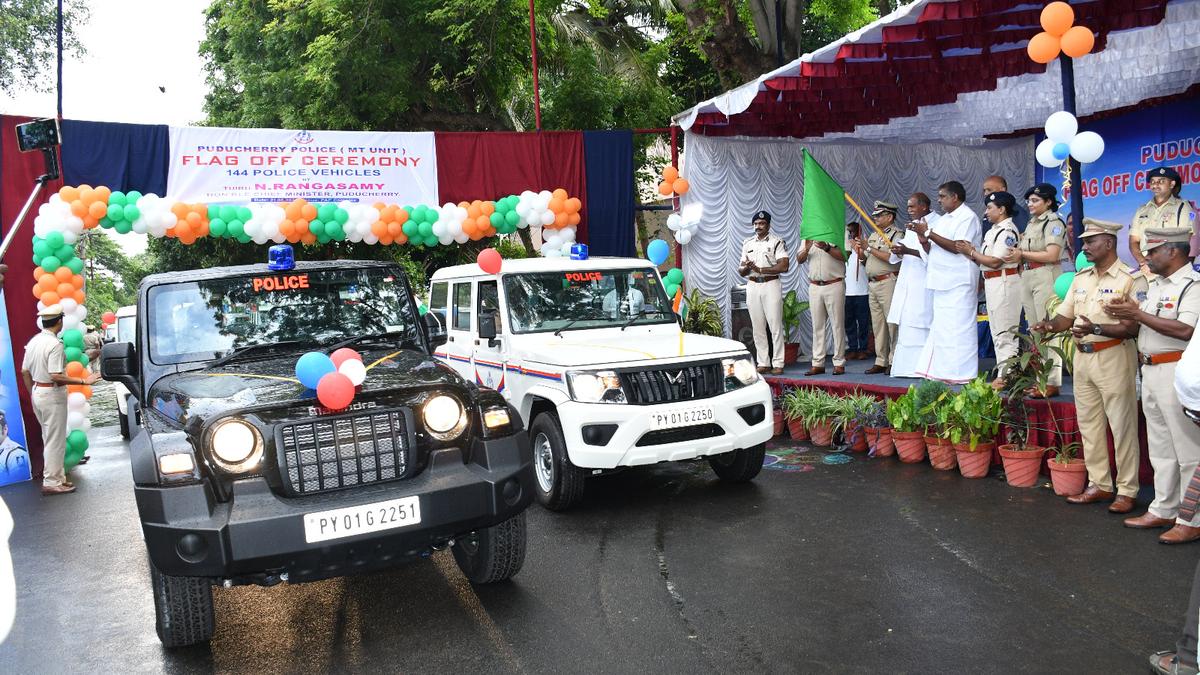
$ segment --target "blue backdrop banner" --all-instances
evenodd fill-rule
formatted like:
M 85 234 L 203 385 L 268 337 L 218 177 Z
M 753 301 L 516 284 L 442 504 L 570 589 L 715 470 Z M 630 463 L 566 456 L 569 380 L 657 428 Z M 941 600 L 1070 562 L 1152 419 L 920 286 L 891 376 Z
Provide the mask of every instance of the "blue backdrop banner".
M 169 156 L 168 126 L 62 120 L 62 163 L 65 185 L 87 184 L 94 187 L 102 185 L 121 191 L 137 190 L 143 193 L 166 194 Z
M 635 257 L 633 149 L 633 133 L 629 130 L 589 131 L 583 133 L 585 156 L 588 222 L 589 255 Z

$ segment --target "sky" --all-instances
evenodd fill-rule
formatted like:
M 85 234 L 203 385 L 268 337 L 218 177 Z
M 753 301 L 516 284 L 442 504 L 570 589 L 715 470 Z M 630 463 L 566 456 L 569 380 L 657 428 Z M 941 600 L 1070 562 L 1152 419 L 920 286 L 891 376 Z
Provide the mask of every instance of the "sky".
M 63 116 L 67 119 L 185 126 L 202 120 L 205 87 L 203 62 L 197 52 L 204 35 L 204 11 L 210 0 L 87 0 L 91 16 L 76 33 L 87 53 L 81 57 L 68 54 L 63 67 Z M 53 61 L 41 77 L 51 90 L 46 92 L 18 91 L 14 95 L 0 94 L 0 114 L 52 116 L 56 115 L 55 70 Z M 118 235 L 119 244 L 131 255 L 145 249 L 145 235 Z

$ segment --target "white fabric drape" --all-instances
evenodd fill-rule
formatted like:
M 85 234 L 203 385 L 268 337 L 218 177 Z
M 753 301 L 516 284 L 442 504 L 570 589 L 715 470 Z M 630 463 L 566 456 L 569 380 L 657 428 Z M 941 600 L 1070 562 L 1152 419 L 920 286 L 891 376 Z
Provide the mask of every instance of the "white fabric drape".
M 683 170 L 692 187 L 682 198 L 684 208 L 697 203 L 703 208 L 701 224 L 691 242 L 683 248 L 683 268 L 688 286 L 716 299 L 722 310 L 727 336 L 730 328 L 730 290 L 745 283 L 736 270 L 743 241 L 752 234 L 750 217 L 762 208 L 773 214 L 772 232 L 784 239 L 789 251 L 797 251 L 803 191 L 803 147 L 807 149 L 868 213 L 874 199 L 892 202 L 903 208 L 909 194 L 920 190 L 935 198 L 938 184 L 956 179 L 966 186 L 969 206 L 978 213 L 982 208 L 980 186 L 984 178 L 995 173 L 1007 178 L 1010 190 L 1019 195 L 1033 182 L 1034 147 L 1032 138 L 988 142 L 972 147 L 959 147 L 947 144 L 891 145 L 850 142 L 801 143 L 792 139 L 709 138 L 689 133 L 685 135 Z M 783 291 L 795 290 L 802 301 L 808 297 L 806 266 L 793 265 L 783 276 Z M 811 354 L 811 324 L 805 312 L 800 339 L 804 353 Z M 846 222 L 863 220 L 847 204 Z

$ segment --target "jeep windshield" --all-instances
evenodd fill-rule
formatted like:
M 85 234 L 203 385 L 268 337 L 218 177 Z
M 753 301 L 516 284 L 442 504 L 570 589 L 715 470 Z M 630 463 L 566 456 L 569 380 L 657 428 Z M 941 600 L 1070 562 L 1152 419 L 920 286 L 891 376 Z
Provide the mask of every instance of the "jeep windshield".
M 376 334 L 386 337 L 391 344 L 421 345 L 408 294 L 402 279 L 394 270 L 370 267 L 361 269 L 329 269 L 266 273 L 161 285 L 151 288 L 147 296 L 151 361 L 161 365 L 217 359 L 242 349 L 247 354 L 271 356 L 269 345 L 277 343 L 290 352 L 308 346 L 326 345 L 360 336 Z M 244 350 L 261 344 L 261 349 Z
M 631 325 L 674 323 L 676 319 L 669 301 L 657 275 L 651 268 L 632 269 L 567 271 L 503 275 L 503 280 L 511 332 L 519 334 L 616 327 Z

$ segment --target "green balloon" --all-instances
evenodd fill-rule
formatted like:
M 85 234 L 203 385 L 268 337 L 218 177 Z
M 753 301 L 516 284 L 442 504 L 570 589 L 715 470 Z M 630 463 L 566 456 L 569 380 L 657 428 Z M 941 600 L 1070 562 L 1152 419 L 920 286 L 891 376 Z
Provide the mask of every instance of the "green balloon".
M 519 214 L 514 210 L 509 209 L 505 214 L 504 217 L 507 224 L 508 225 L 514 228 L 519 224 L 520 218 Z
M 345 238 L 345 233 L 341 224 L 336 220 L 330 220 L 324 224 L 324 233 L 332 240 L 337 240 L 339 241 Z
M 319 237 L 324 231 L 324 222 L 319 219 L 315 219 L 309 222 L 309 228 L 311 233 Z
M 99 220 L 99 225 L 103 228 L 108 229 L 113 227 L 113 221 L 106 216 Z
M 126 234 L 132 231 L 132 223 L 129 221 L 118 221 L 114 226 L 115 231 L 121 234 Z
M 44 256 L 39 256 L 35 254 L 32 257 L 33 264 L 36 266 L 41 266 Z
M 1082 271 L 1095 266 L 1094 262 L 1087 261 L 1085 253 L 1081 251 L 1077 256 L 1075 260 L 1075 266 L 1077 271 Z
M 500 228 L 505 222 L 505 218 L 503 214 L 497 211 L 492 213 L 489 219 L 493 227 Z
M 88 366 L 90 363 L 90 359 L 88 355 L 84 352 L 81 356 L 79 361 L 85 366 Z
M 670 284 L 681 285 L 684 276 L 682 270 L 678 268 L 673 268 L 668 271 L 666 279 Z
M 1074 272 L 1064 272 L 1055 279 L 1054 286 L 1055 292 L 1060 299 L 1061 300 L 1065 300 L 1068 291 L 1072 283 L 1076 273 Z
M 110 204 L 107 211 L 107 216 L 109 220 L 113 221 L 114 224 L 124 219 L 124 204 Z
M 439 243 L 437 236 L 431 234 L 424 238 L 424 246 L 430 247 L 437 246 Z
M 68 445 L 64 455 L 64 469 L 68 472 L 77 466 L 82 459 L 85 453 L 85 449 L 72 447 Z
M 440 217 L 440 215 L 438 211 L 431 209 L 427 209 L 425 216 L 425 221 L 430 224 L 436 223 Z
M 237 209 L 230 205 L 224 205 L 219 207 L 219 217 L 227 223 L 234 220 L 239 219 L 238 216 Z
M 236 215 L 238 219 L 244 222 L 250 220 L 253 214 L 250 209 L 244 206 L 236 207 Z
M 138 199 L 140 199 L 143 195 L 139 191 L 133 190 L 135 191 L 130 191 L 125 194 L 126 201 L 126 205 L 135 205 Z
M 677 284 L 669 283 L 664 287 L 669 298 L 674 299 L 680 287 Z
M 124 208 L 124 219 L 127 221 L 132 222 L 136 220 L 140 217 L 140 211 L 136 205 L 132 204 L 127 204 Z
M 243 231 L 241 234 L 236 236 L 237 242 L 244 244 L 252 242 L 252 237 Z
M 417 236 L 419 232 L 419 224 L 411 220 L 410 220 L 404 223 L 402 230 L 407 237 L 411 239 Z
M 55 249 L 52 254 L 60 259 L 60 262 L 64 263 L 68 260 L 75 257 L 75 253 L 74 246 L 64 243 Z
M 216 205 L 209 205 L 207 209 L 207 216 L 210 221 L 220 218 L 220 207 Z
M 126 195 L 120 191 L 112 191 L 108 203 L 110 206 L 115 205 L 123 207 L 127 204 Z
M 408 214 L 410 217 L 413 215 L 414 209 L 413 207 L 409 205 L 405 205 L 403 208 Z
M 68 446 L 85 451 L 89 448 L 89 442 L 85 432 L 80 429 L 76 429 L 67 434 L 67 442 Z
M 349 213 L 344 209 L 340 208 L 336 208 L 334 212 L 334 220 L 340 224 L 344 225 L 348 221 L 349 217 Z
M 83 335 L 81 331 L 77 329 L 70 329 L 62 332 L 60 337 L 65 347 L 74 347 L 82 349 L 84 345 L 83 340 Z
M 325 221 L 332 220 L 337 209 L 336 205 L 329 203 L 323 203 L 318 208 L 318 219 Z
M 81 274 L 84 268 L 84 262 L 80 258 L 76 257 L 66 262 L 66 266 L 75 274 Z
M 62 232 L 56 231 L 51 231 L 46 236 L 44 240 L 47 245 L 52 249 L 57 249 L 64 245 L 65 241 Z
M 38 265 L 42 267 L 47 272 L 52 273 L 62 266 L 60 259 L 52 255 L 50 255 L 42 258 Z
M 56 247 L 51 247 L 45 239 L 35 237 L 33 241 L 32 251 L 35 258 L 40 258 L 50 254 Z
M 422 316 L 426 315 L 428 311 L 428 307 L 425 303 L 421 303 L 418 308 L 419 314 Z
M 328 244 L 331 240 L 328 234 L 326 234 L 323 230 L 317 234 L 318 243 L 323 244 Z
M 422 222 L 419 226 L 419 234 L 423 239 L 427 239 L 433 235 L 432 230 L 432 225 L 426 222 Z
M 222 237 L 227 233 L 228 227 L 227 223 L 222 219 L 218 217 L 211 219 L 209 224 L 210 234 L 215 237 Z M 210 206 L 210 214 L 214 211 Z
M 234 219 L 227 222 L 227 232 L 230 236 L 239 238 L 244 235 L 244 223 L 240 220 Z
M 75 347 L 66 347 L 64 350 L 65 359 L 69 362 L 75 361 L 79 361 L 82 354 L 82 349 Z

